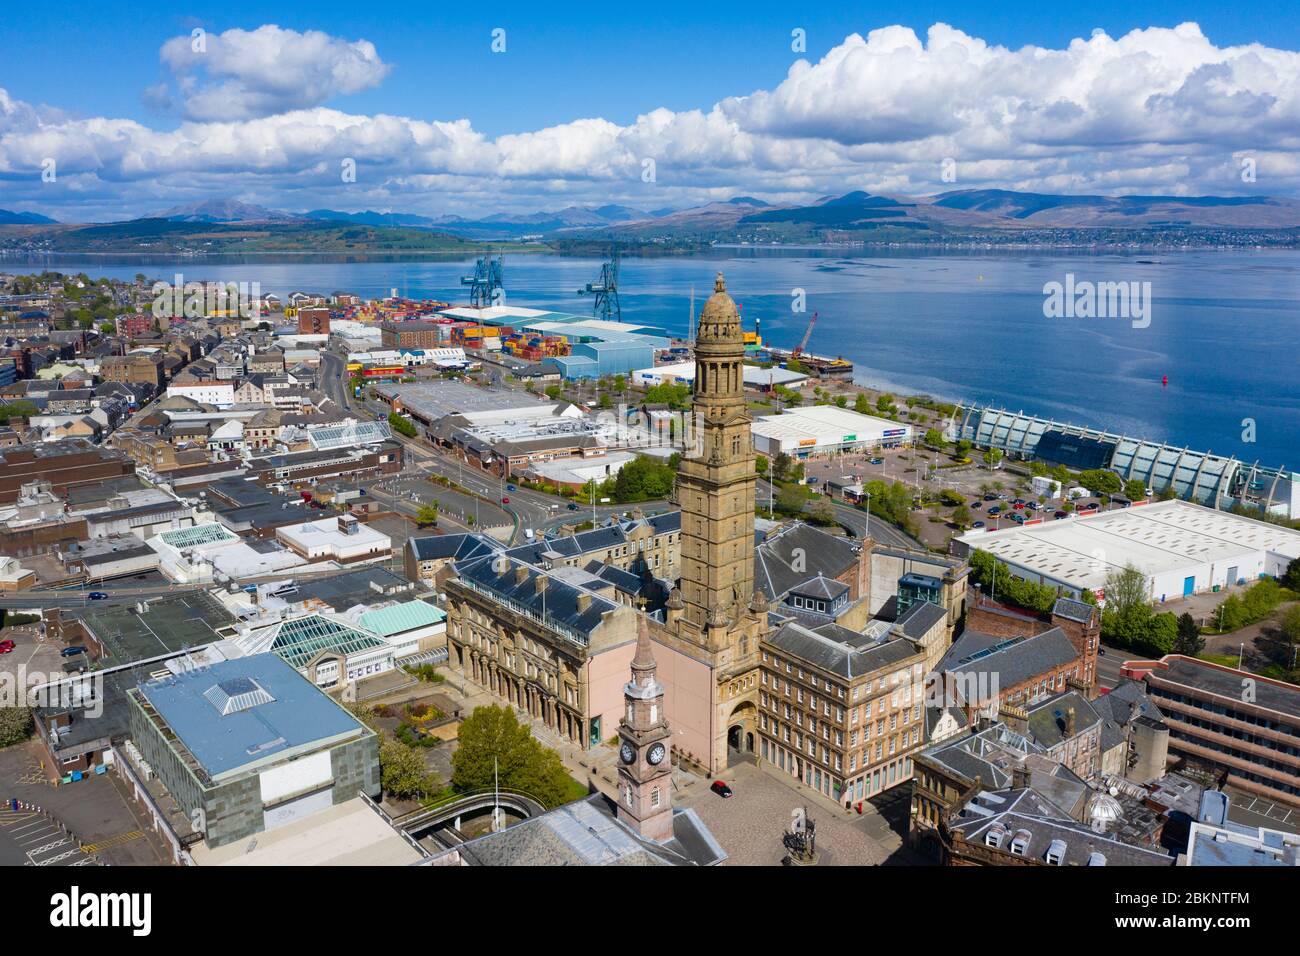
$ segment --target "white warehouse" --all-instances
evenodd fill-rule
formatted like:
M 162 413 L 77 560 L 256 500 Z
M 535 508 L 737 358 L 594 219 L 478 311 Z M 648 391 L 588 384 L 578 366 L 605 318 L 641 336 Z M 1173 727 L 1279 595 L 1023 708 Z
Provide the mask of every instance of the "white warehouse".
M 755 451 L 771 458 L 782 452 L 800 458 L 837 452 L 869 450 L 889 446 L 909 444 L 913 441 L 913 431 L 910 426 L 860 413 L 833 405 L 788 408 L 783 414 L 759 417 L 752 423 Z
M 1018 577 L 1064 587 L 1076 596 L 1087 588 L 1103 600 L 1108 573 L 1132 565 L 1141 570 L 1151 582 L 1151 599 L 1156 602 L 1282 574 L 1291 560 L 1300 557 L 1300 531 L 1179 500 L 1173 500 L 990 531 L 973 531 L 953 540 L 953 552 L 963 558 L 977 548 L 992 553 Z

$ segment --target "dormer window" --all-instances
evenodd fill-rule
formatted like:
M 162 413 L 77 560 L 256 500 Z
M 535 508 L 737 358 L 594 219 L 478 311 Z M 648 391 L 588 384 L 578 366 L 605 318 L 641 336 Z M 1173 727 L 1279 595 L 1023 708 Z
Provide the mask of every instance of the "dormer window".
M 1010 844 L 1010 852 L 1015 855 L 1024 856 L 1031 838 L 1030 832 L 1023 830 L 1018 830 Z

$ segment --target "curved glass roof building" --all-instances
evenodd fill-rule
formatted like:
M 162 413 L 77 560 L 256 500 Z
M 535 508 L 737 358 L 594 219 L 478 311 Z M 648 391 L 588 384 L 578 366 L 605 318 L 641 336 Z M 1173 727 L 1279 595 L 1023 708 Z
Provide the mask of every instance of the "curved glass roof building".
M 957 405 L 948 430 L 952 440 L 966 439 L 978 446 L 999 449 L 1010 458 L 1036 458 L 1078 470 L 1108 468 L 1124 479 L 1140 479 L 1158 496 L 1172 488 L 1179 498 L 1217 508 L 1239 504 L 1292 518 L 1300 516 L 1300 480 L 1294 472 L 1208 452 L 1131 437 L 987 406 Z

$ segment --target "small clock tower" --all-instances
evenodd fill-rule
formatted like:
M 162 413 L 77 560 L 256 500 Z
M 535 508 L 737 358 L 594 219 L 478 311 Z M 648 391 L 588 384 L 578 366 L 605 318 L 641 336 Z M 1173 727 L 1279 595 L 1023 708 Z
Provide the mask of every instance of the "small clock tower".
M 625 713 L 619 726 L 620 746 L 618 817 L 647 839 L 662 843 L 674 837 L 671 784 L 670 733 L 664 711 L 664 691 L 656 676 L 656 664 L 651 647 L 645 615 L 639 615 L 636 651 L 631 666 L 632 679 L 624 687 Z

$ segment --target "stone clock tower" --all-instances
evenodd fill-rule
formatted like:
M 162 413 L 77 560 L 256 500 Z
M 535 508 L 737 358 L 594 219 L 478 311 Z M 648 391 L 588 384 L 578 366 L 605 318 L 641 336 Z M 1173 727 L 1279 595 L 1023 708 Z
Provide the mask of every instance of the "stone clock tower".
M 699 632 L 707 648 L 718 651 L 726 644 L 726 627 L 742 618 L 753 595 L 754 510 L 756 473 L 750 421 L 743 389 L 744 342 L 738 311 L 719 272 L 713 294 L 701 310 L 695 347 L 696 371 L 693 406 L 697 435 L 694 449 L 683 456 L 674 491 L 682 513 L 681 591 L 684 621 Z
M 620 740 L 618 816 L 646 839 L 662 843 L 674 837 L 671 780 L 670 734 L 664 710 L 664 691 L 656 676 L 656 664 L 652 651 L 646 618 L 638 616 L 638 630 L 636 652 L 631 664 L 632 679 L 624 686 L 625 714 L 618 728 Z

